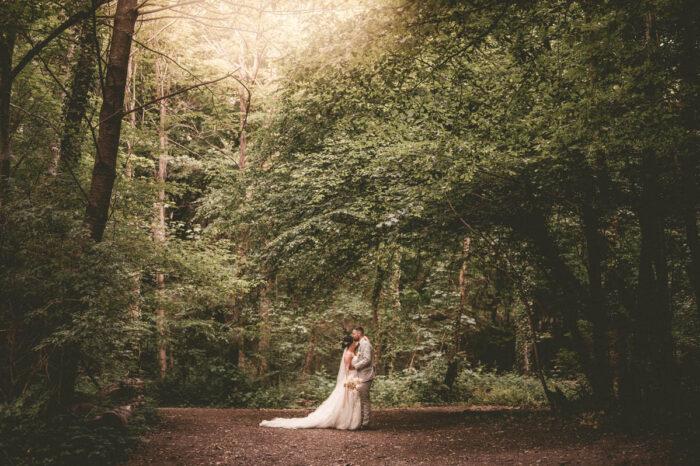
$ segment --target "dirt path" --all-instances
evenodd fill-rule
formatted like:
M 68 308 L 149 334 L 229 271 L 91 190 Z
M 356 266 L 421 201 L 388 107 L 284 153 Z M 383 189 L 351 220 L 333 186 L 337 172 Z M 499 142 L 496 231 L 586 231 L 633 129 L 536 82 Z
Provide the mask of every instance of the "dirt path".
M 278 416 L 293 417 L 306 415 L 310 410 L 195 409 L 191 408 L 161 408 L 162 425 L 148 437 L 132 456 L 127 465 L 157 464 L 161 465 L 238 464 L 332 465 L 419 464 L 441 465 L 464 464 L 592 464 L 694 464 L 690 452 L 678 452 L 670 440 L 657 439 L 653 436 L 632 438 L 619 434 L 603 433 L 589 427 L 563 424 L 545 412 L 480 408 L 448 407 L 444 408 L 395 409 L 373 410 L 373 420 L 376 431 L 341 431 L 330 429 L 291 430 L 258 427 L 260 420 Z

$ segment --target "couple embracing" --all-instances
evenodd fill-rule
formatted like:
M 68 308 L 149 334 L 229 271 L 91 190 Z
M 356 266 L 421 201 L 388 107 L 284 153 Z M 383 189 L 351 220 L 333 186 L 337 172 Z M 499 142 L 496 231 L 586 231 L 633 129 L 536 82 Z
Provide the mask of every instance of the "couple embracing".
M 261 421 L 260 426 L 287 428 L 293 429 L 302 428 L 332 428 L 348 430 L 363 430 L 369 428 L 370 412 L 370 389 L 376 372 L 373 362 L 373 349 L 362 327 L 355 327 L 352 332 L 352 336 L 345 337 L 342 342 L 343 352 L 335 387 L 327 399 L 314 411 L 304 418 L 278 418 Z

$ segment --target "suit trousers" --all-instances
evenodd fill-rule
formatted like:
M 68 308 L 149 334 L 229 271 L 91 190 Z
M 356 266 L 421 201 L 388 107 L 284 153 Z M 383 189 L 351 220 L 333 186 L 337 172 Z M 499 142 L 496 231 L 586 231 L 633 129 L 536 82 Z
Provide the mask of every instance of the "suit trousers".
M 369 425 L 370 417 L 370 390 L 373 380 L 368 380 L 370 381 L 363 382 L 358 386 L 358 390 L 360 399 L 361 408 L 362 426 L 365 427 Z

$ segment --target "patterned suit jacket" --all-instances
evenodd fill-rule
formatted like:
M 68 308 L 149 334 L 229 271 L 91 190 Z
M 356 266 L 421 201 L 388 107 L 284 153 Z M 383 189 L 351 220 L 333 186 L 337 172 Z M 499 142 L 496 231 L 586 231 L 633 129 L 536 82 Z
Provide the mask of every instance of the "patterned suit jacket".
M 352 360 L 352 365 L 356 368 L 357 376 L 363 383 L 374 379 L 376 375 L 376 370 L 373 364 L 373 348 L 368 339 L 362 338 L 359 342 L 358 351 L 357 355 L 354 356 Z

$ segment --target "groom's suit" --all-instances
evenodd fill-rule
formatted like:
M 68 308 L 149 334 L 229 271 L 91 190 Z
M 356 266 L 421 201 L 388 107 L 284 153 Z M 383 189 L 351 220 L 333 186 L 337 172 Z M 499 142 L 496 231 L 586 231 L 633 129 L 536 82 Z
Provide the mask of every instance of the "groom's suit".
M 375 378 L 376 372 L 373 364 L 373 349 L 368 339 L 363 337 L 359 342 L 357 355 L 353 357 L 352 364 L 356 370 L 357 376 L 363 383 L 358 386 L 361 406 L 362 420 L 362 426 L 367 428 L 370 418 L 370 398 L 369 393 L 373 379 Z

